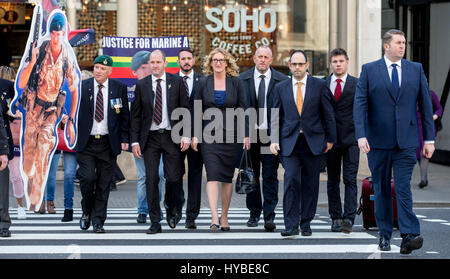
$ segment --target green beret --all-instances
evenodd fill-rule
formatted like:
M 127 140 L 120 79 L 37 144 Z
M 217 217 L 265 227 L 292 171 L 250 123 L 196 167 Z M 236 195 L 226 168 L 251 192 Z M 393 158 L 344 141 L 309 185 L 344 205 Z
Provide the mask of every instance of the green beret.
M 145 50 L 143 50 L 138 52 L 132 57 L 131 68 L 132 71 L 136 71 L 142 64 L 147 64 L 149 60 L 150 54 L 150 52 Z
M 94 61 L 94 65 L 98 63 L 103 65 L 106 66 L 111 66 L 113 65 L 113 61 L 111 57 L 107 55 L 100 55 L 102 56 L 98 56 Z

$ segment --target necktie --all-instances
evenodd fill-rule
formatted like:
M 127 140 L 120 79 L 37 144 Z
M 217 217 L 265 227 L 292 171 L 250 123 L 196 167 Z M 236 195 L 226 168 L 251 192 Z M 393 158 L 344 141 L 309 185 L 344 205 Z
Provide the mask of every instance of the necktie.
M 102 90 L 100 90 L 104 87 L 102 84 L 98 84 L 98 91 L 96 100 L 95 117 L 94 117 L 97 122 L 101 122 L 104 118 L 103 97 Z
M 397 68 L 398 65 L 396 64 L 392 64 L 393 69 L 392 70 L 392 83 L 394 90 L 394 97 L 396 98 L 398 97 L 399 87 L 399 80 Z
M 335 89 L 334 96 L 337 102 L 340 97 L 342 93 L 341 83 L 342 81 L 341 79 L 337 79 L 337 81 L 336 79 L 337 85 Z
M 156 125 L 159 125 L 161 123 L 162 119 L 162 92 L 161 83 L 162 79 L 157 79 L 156 93 L 155 98 L 155 102 L 153 116 L 153 121 L 154 121 Z
M 265 77 L 264 75 L 260 75 L 261 80 L 258 91 L 258 107 L 260 108 L 264 108 L 265 106 Z
M 183 82 L 186 90 L 187 97 L 189 98 L 190 96 L 189 91 L 189 87 L 187 83 L 187 79 L 189 78 L 188 76 L 184 76 L 183 78 Z
M 300 116 L 301 116 L 303 105 L 303 97 L 301 88 L 303 84 L 302 82 L 297 82 L 297 92 L 296 105 Z

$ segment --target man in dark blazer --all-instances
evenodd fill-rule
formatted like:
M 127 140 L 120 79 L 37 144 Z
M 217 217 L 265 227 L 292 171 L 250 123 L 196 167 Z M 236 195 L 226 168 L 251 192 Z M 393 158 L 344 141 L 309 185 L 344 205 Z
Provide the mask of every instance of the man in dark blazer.
M 284 181 L 284 188 L 283 207 L 285 230 L 281 231 L 281 236 L 294 236 L 299 234 L 299 224 L 304 237 L 312 234 L 310 224 L 315 215 L 318 197 L 320 168 L 320 155 L 330 150 L 336 141 L 336 125 L 333 107 L 331 101 L 331 93 L 324 80 L 315 78 L 306 74 L 309 66 L 306 54 L 300 50 L 294 50 L 291 55 L 288 65 L 293 75 L 293 79 L 280 82 L 275 86 L 273 105 L 273 109 L 271 117 L 270 151 L 277 156 L 280 152 L 280 159 L 285 170 Z
M 166 56 L 162 50 L 154 50 L 150 56 L 151 75 L 137 81 L 135 92 L 135 99 L 131 107 L 131 138 L 133 154 L 137 157 L 144 155 L 146 174 L 147 197 L 150 219 L 152 223 L 147 233 L 152 234 L 161 233 L 161 210 L 159 204 L 158 171 L 161 154 L 163 158 L 166 181 L 166 193 L 165 198 L 167 221 L 171 228 L 175 228 L 181 217 L 181 210 L 183 203 L 180 193 L 182 191 L 183 159 L 181 152 L 187 151 L 191 142 L 189 137 L 182 137 L 181 142 L 176 144 L 172 139 L 171 131 L 177 123 L 172 118 L 172 114 L 176 108 L 185 108 L 189 115 L 189 101 L 181 76 L 164 72 L 167 65 Z M 190 136 L 190 128 L 182 131 L 188 131 Z
M 405 53 L 406 41 L 404 33 L 399 30 L 388 30 L 383 37 L 384 57 L 379 60 L 363 65 L 356 91 L 354 107 L 354 117 L 356 136 L 360 150 L 367 154 L 369 166 L 372 174 L 375 200 L 375 217 L 379 232 L 379 249 L 383 251 L 390 251 L 390 239 L 392 235 L 393 223 L 393 210 L 391 188 L 391 177 L 393 172 L 398 212 L 398 222 L 402 241 L 399 253 L 406 254 L 422 247 L 423 239 L 420 235 L 420 224 L 412 209 L 412 197 L 410 182 L 411 177 L 416 160 L 416 149 L 419 145 L 419 134 L 417 114 L 417 108 L 422 117 L 424 146 L 423 153 L 425 157 L 430 158 L 434 151 L 434 131 L 431 100 L 426 78 L 421 64 L 402 59 Z
M 243 83 L 248 101 L 250 107 L 255 109 L 257 122 L 255 127 L 251 127 L 251 131 L 255 132 L 255 142 L 251 141 L 251 147 L 250 151 L 253 169 L 257 184 L 256 190 L 246 195 L 246 205 L 250 212 L 250 216 L 246 226 L 253 227 L 257 227 L 262 210 L 263 212 L 265 230 L 271 232 L 276 228 L 274 221 L 275 217 L 275 209 L 278 202 L 278 171 L 279 161 L 278 157 L 272 154 L 268 148 L 270 145 L 270 141 L 268 129 L 273 101 L 273 90 L 275 85 L 279 82 L 288 79 L 287 76 L 277 71 L 270 66 L 273 60 L 271 48 L 267 46 L 261 46 L 255 52 L 253 59 L 256 66 L 238 76 Z M 262 190 L 263 194 L 263 203 L 261 197 L 261 190 L 259 177 L 261 173 L 260 169 L 261 165 L 263 182 Z M 262 117 L 259 117 L 261 112 Z
M 201 201 L 201 194 L 203 162 L 200 148 L 198 148 L 198 153 L 191 149 L 189 149 L 182 153 L 183 157 L 183 162 L 187 156 L 188 166 L 188 192 L 186 212 L 186 218 L 185 227 L 188 229 L 196 229 L 195 219 L 198 217 L 200 211 Z M 189 99 L 189 106 L 190 110 L 193 110 L 195 93 L 198 90 L 199 84 L 203 76 L 194 71 L 193 67 L 195 64 L 195 59 L 193 51 L 189 49 L 181 49 L 178 54 L 178 63 L 180 67 L 179 75 L 182 79 L 186 90 L 186 94 Z M 184 192 L 181 186 L 182 191 L 180 192 L 182 195 L 182 201 L 184 198 Z M 185 169 L 183 165 L 183 173 L 185 173 Z
M 82 198 L 81 204 L 83 212 L 80 222 L 80 227 L 83 231 L 88 229 L 92 220 L 94 233 L 105 233 L 103 226 L 107 216 L 107 205 L 110 189 L 109 185 L 113 177 L 117 157 L 123 150 L 127 150 L 129 145 L 129 113 L 127 91 L 126 85 L 118 81 L 108 78 L 112 70 L 113 61 L 109 56 L 103 55 L 95 58 L 93 71 L 94 77 L 83 81 L 82 86 L 82 94 L 79 111 L 79 135 L 76 148 L 76 157 L 79 165 L 80 187 Z
M 348 74 L 347 69 L 348 69 L 349 59 L 345 50 L 340 47 L 331 51 L 330 56 L 330 67 L 333 73 L 326 78 L 327 85 L 332 93 L 332 102 L 335 112 L 337 136 L 337 142 L 330 151 L 326 153 L 327 169 L 328 178 L 327 187 L 329 213 L 332 220 L 331 231 L 338 232 L 351 233 L 357 209 L 357 175 L 359 163 L 359 150 L 355 136 L 355 132 L 353 118 L 353 106 L 356 87 L 358 79 Z M 342 209 L 340 194 L 340 188 L 341 164 L 345 188 L 344 213 Z
M 13 82 L 4 79 L 0 79 L 0 237 L 10 237 L 11 233 L 9 229 L 11 224 L 11 220 L 9 214 L 9 175 L 8 160 L 13 159 L 13 144 L 9 121 L 12 118 L 6 114 L 9 109 L 7 101 L 14 97 L 14 87 Z

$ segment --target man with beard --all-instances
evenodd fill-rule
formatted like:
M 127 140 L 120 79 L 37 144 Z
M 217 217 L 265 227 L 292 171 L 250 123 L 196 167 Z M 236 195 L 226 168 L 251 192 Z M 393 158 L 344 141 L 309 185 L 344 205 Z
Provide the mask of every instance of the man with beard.
M 202 155 L 200 148 L 197 152 L 189 148 L 187 151 L 182 153 L 184 159 L 187 155 L 188 167 L 188 194 L 186 212 L 186 218 L 185 227 L 189 229 L 196 229 L 195 219 L 196 219 L 200 211 L 201 197 L 201 185 L 203 165 Z M 188 49 L 181 49 L 178 54 L 178 63 L 180 67 L 179 75 L 182 77 L 183 81 L 189 101 L 190 109 L 194 110 L 194 99 L 195 93 L 203 76 L 194 71 L 193 67 L 195 63 L 195 58 L 192 50 Z M 184 192 L 182 189 L 181 194 L 184 200 Z M 184 173 L 186 169 L 183 167 Z

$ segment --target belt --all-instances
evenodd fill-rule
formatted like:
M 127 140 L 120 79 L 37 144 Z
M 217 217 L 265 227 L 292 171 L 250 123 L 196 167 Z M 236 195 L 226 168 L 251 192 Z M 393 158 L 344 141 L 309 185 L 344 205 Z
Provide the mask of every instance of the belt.
M 90 138 L 98 140 L 98 139 L 102 139 L 107 137 L 109 135 L 105 134 L 107 135 L 90 135 Z
M 165 133 L 169 133 L 170 131 L 171 130 L 163 129 L 160 129 L 156 130 L 150 130 L 150 132 L 158 133 L 162 134 Z

